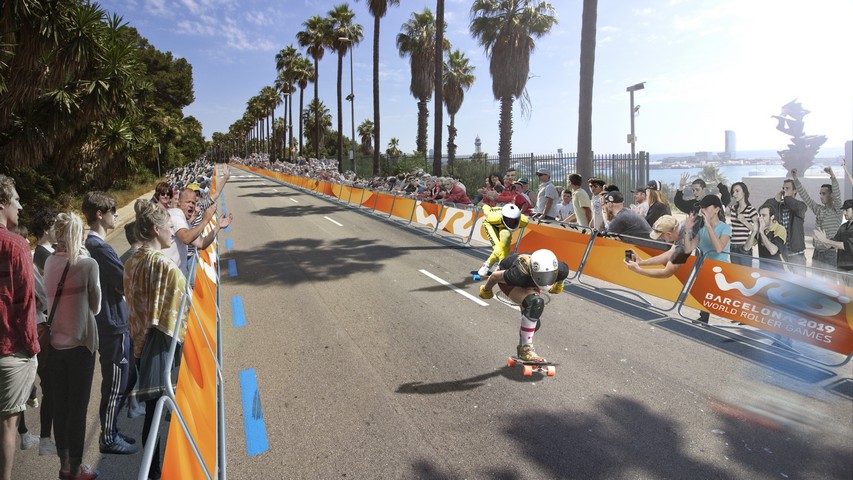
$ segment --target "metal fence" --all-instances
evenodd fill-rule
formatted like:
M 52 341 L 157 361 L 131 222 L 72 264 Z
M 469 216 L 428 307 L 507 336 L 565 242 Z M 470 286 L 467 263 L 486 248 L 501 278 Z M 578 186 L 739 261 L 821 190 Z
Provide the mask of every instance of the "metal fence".
M 600 178 L 608 184 L 617 185 L 622 192 L 627 192 L 647 183 L 649 176 L 649 153 L 640 151 L 635 158 L 628 154 L 606 154 L 593 156 L 593 176 Z M 540 168 L 547 168 L 551 173 L 551 180 L 555 185 L 566 187 L 568 175 L 577 171 L 577 154 L 561 154 L 541 155 L 531 154 L 515 154 L 511 156 L 509 166 L 517 171 L 517 178 L 529 178 L 531 189 L 535 190 L 539 184 L 535 172 Z M 464 156 L 457 156 L 451 164 L 446 156 L 442 160 L 442 173 L 458 176 L 470 192 L 484 185 L 486 177 L 493 173 L 504 174 L 499 169 L 499 157 L 485 154 L 475 154 Z M 387 176 L 409 172 L 415 168 L 421 168 L 428 172 L 432 172 L 432 159 L 428 157 L 405 155 L 394 157 L 382 155 L 380 165 L 380 176 Z M 370 177 L 372 170 L 372 156 L 357 156 L 355 163 L 355 170 L 361 177 Z M 345 169 L 349 167 L 349 160 L 345 159 Z

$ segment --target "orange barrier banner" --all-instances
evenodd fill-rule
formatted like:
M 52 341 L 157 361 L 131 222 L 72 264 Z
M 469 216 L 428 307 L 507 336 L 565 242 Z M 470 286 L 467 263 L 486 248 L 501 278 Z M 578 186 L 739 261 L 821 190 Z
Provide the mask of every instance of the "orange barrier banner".
M 529 223 L 524 229 L 522 238 L 518 248 L 518 252 L 531 252 L 543 248 L 551 250 L 559 259 L 567 264 L 572 272 L 577 272 L 591 238 L 591 235 L 568 225 L 564 228 Z
M 441 211 L 439 222 L 439 228 L 443 231 L 466 238 L 468 237 L 471 232 L 476 214 L 475 210 L 452 207 L 445 206 Z
M 429 202 L 403 197 L 407 201 L 406 206 L 411 205 L 414 210 L 414 215 L 412 218 L 412 210 L 409 209 L 407 218 L 411 217 L 414 223 L 432 228 L 434 228 L 438 225 L 439 213 L 441 209 L 441 205 L 431 202 Z M 399 196 L 397 202 L 401 202 Z
M 706 259 L 702 265 L 690 293 L 695 300 L 701 303 L 703 309 L 721 317 L 755 326 L 759 328 L 846 355 L 853 354 L 853 288 L 828 283 L 817 277 L 808 278 Z
M 395 199 L 393 195 L 385 194 L 380 194 L 381 197 L 390 197 L 393 202 L 393 206 L 391 209 L 391 215 L 408 221 L 412 216 L 413 208 L 414 210 L 416 200 L 408 197 L 398 196 Z

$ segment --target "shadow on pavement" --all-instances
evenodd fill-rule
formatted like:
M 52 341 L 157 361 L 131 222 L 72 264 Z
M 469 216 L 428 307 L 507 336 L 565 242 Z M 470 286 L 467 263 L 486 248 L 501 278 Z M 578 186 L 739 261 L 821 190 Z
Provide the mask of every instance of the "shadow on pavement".
M 277 217 L 299 217 L 311 215 L 333 215 L 341 212 L 340 207 L 334 205 L 320 206 L 300 205 L 295 204 L 282 207 L 269 207 L 251 212 L 250 215 L 257 215 Z

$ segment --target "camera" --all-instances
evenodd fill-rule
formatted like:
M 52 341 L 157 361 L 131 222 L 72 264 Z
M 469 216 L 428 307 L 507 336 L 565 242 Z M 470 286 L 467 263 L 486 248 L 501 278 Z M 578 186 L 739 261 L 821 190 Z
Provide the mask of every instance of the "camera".
M 625 250 L 625 260 L 626 262 L 630 262 L 633 261 L 633 251 L 631 250 Z

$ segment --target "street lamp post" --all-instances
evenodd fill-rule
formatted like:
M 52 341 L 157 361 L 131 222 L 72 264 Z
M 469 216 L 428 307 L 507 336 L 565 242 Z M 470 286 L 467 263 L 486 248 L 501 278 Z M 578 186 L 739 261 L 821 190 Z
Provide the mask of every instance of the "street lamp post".
M 349 50 L 350 60 L 351 88 L 351 92 L 346 98 L 351 104 L 351 140 L 350 159 L 353 172 L 356 172 L 355 157 L 355 139 L 354 116 L 354 94 L 353 61 L 353 55 L 354 45 L 351 39 L 347 37 L 339 37 L 338 40 L 349 43 L 351 46 Z
M 631 86 L 627 87 L 626 91 L 630 93 L 630 133 L 628 137 L 628 141 L 631 145 L 631 155 L 632 159 L 635 158 L 636 151 L 635 150 L 636 145 L 635 126 L 635 116 L 634 93 L 635 91 L 644 89 L 644 84 L 647 82 L 642 82 Z

